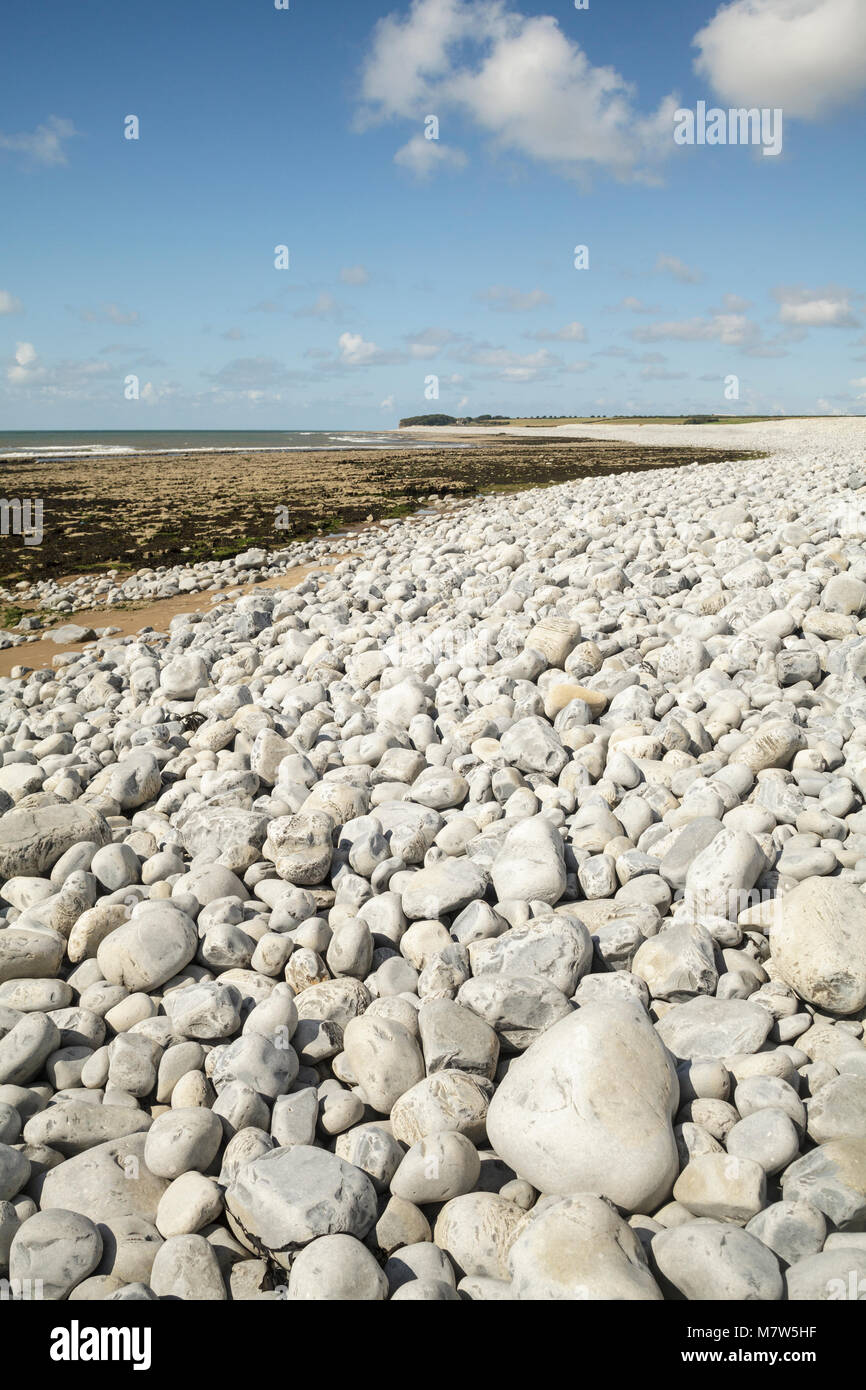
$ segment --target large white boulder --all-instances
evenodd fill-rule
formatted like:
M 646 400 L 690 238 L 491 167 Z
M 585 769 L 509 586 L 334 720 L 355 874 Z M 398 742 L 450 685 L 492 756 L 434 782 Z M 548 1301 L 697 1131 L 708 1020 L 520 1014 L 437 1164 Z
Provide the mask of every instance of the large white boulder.
M 590 1003 L 553 1026 L 511 1066 L 491 1102 L 487 1123 L 488 1137 L 499 1156 L 544 1194 L 590 1193 L 608 1198 L 623 1210 L 650 1213 L 667 1199 L 679 1168 L 672 1123 L 679 1102 L 679 1088 L 673 1061 L 643 1010 L 632 1003 Z
M 836 1015 L 850 1015 L 866 1006 L 866 897 L 855 884 L 822 877 L 812 877 L 804 880 L 781 900 L 770 935 L 773 962 L 781 977 L 807 1002 Z

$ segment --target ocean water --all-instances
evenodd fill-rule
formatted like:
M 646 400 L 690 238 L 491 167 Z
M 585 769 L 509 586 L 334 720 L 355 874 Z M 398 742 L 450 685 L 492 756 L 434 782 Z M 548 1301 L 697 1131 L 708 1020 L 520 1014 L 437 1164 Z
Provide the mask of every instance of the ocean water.
M 154 430 L 148 431 L 34 431 L 0 432 L 0 463 L 33 459 L 50 460 L 70 460 L 142 453 L 155 454 L 256 452 L 344 450 L 348 446 L 357 449 L 421 448 L 430 446 L 413 436 L 369 431 L 249 431 Z M 443 439 L 441 447 L 467 447 L 458 441 Z

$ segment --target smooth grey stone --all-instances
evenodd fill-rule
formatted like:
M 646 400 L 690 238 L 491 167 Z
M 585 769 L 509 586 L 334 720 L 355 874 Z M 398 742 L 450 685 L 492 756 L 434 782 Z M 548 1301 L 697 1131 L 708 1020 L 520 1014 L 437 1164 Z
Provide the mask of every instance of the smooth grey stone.
M 338 1156 L 367 1174 L 377 1193 L 384 1193 L 389 1189 L 391 1180 L 404 1155 L 404 1149 L 390 1131 L 388 1121 L 359 1124 L 337 1136 L 335 1150 Z
M 77 802 L 67 804 L 41 806 L 35 809 L 19 808 L 5 813 L 0 824 L 0 878 L 9 879 L 21 876 L 41 876 L 51 869 L 63 854 L 82 841 L 94 842 L 101 847 L 111 841 L 111 831 L 103 816 L 95 809 Z
M 784 1286 L 778 1262 L 772 1251 L 753 1235 L 731 1223 L 703 1218 L 690 1221 L 662 1231 L 652 1237 L 651 1248 L 652 1266 L 667 1297 L 676 1296 L 692 1301 L 778 1301 L 783 1298 Z
M 456 1002 L 475 1014 L 493 1028 L 504 1046 L 513 1051 L 526 1049 L 551 1026 L 572 1013 L 573 1007 L 562 991 L 539 977 L 491 974 L 468 980 L 458 991 Z
M 544 979 L 567 996 L 573 995 L 579 981 L 591 968 L 593 950 L 592 937 L 576 915 L 551 914 L 540 918 L 534 918 L 524 926 L 513 928 L 495 938 L 474 943 L 468 948 L 473 976 L 477 979 L 487 974 L 502 974 L 508 976 L 533 976 Z
M 99 1230 L 92 1220 L 76 1211 L 54 1209 L 38 1211 L 22 1224 L 12 1241 L 9 1259 L 10 1280 L 40 1280 L 42 1298 L 53 1301 L 66 1300 L 75 1287 L 94 1272 L 101 1259 L 103 1244 Z
M 768 1010 L 747 1000 L 732 999 L 726 1000 L 700 995 L 668 1010 L 656 1026 L 662 1040 L 675 1057 L 683 1060 L 704 1059 L 722 1059 L 733 1054 L 758 1052 L 766 1039 L 772 1026 L 772 1017 Z
M 254 1253 L 269 1253 L 279 1262 L 319 1236 L 346 1233 L 362 1240 L 376 1220 L 377 1206 L 374 1187 L 365 1173 L 325 1150 L 301 1145 L 288 1149 L 275 1149 L 241 1168 L 225 1195 L 231 1228 Z
M 388 1296 L 388 1281 L 386 1275 L 369 1250 L 358 1239 L 348 1234 L 334 1233 L 315 1238 L 293 1258 L 289 1280 L 289 1298 L 294 1301 L 384 1301 Z
M 512 1280 L 511 1297 L 520 1300 L 661 1301 L 662 1295 L 650 1271 L 639 1240 L 609 1203 L 587 1193 L 554 1199 L 544 1198 L 519 1226 L 507 1257 L 507 1268 Z M 561 1259 L 561 1251 L 568 1250 L 568 1259 Z
M 745 1229 L 773 1251 L 785 1265 L 791 1265 L 819 1252 L 823 1247 L 827 1232 L 826 1220 L 821 1212 L 808 1201 L 783 1201 L 770 1204 L 748 1222 Z
M 493 1079 L 499 1055 L 499 1041 L 494 1029 L 469 1009 L 451 999 L 432 999 L 424 1002 L 417 1016 L 424 1063 L 428 1075 L 440 1070 L 455 1069 Z
M 783 1198 L 790 1201 L 805 1200 L 811 1202 L 840 1230 L 862 1230 L 866 1224 L 866 1139 L 856 1140 L 831 1140 L 799 1158 L 786 1169 L 781 1178 Z
M 208 1241 L 200 1234 L 186 1234 L 169 1237 L 159 1248 L 154 1259 L 149 1286 L 160 1299 L 190 1301 L 226 1301 L 227 1294 L 215 1251 Z
M 147 1133 L 144 1149 L 145 1162 L 152 1173 L 161 1178 L 172 1180 L 189 1170 L 206 1171 L 215 1158 L 223 1138 L 222 1127 L 214 1112 L 203 1107 L 174 1109 L 157 1116 Z
M 116 1106 L 109 1103 L 96 1105 L 68 1100 L 58 1104 L 53 1104 L 31 1117 L 24 1128 L 24 1138 L 27 1143 L 47 1145 L 65 1156 L 71 1156 L 111 1141 L 147 1131 L 151 1124 L 151 1117 L 143 1111 L 126 1106 Z
M 61 1047 L 61 1034 L 54 1022 L 43 1013 L 29 1013 L 22 1016 L 0 1042 L 0 1084 L 24 1085 L 39 1075 L 49 1055 Z

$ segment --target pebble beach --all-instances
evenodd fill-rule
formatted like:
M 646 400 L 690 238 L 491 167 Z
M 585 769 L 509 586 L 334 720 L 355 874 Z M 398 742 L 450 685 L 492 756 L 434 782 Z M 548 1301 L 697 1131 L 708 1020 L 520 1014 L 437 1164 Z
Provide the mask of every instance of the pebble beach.
M 73 620 L 42 665 L 21 644 L 0 688 L 0 1279 L 51 1300 L 226 1301 L 837 1300 L 866 1274 L 866 422 L 843 417 L 732 425 L 583 425 L 550 430 L 553 436 L 732 451 L 731 459 L 604 474 L 468 499 L 438 491 L 420 515 L 239 556 L 114 579 L 84 575 L 56 601 Z M 125 587 L 137 599 L 190 596 L 188 609 L 138 631 L 88 628 L 76 616 Z

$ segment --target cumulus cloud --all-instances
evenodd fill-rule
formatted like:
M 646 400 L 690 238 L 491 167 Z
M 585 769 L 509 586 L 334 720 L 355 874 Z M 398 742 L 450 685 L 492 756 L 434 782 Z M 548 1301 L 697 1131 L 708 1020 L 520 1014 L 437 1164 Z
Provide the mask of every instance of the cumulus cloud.
M 682 283 L 700 283 L 704 278 L 702 272 L 689 266 L 677 257 L 660 253 L 657 258 L 654 268 L 656 273 L 665 273 L 669 274 Z
M 534 353 L 522 354 L 506 348 L 485 343 L 473 343 L 460 348 L 455 355 L 462 361 L 488 370 L 478 373 L 479 379 L 493 379 L 516 383 L 536 381 L 569 370 L 560 358 L 546 349 L 540 349 Z M 573 370 L 585 370 L 583 364 L 574 364 Z
M 18 313 L 22 311 L 23 306 L 20 300 L 8 291 L 4 290 L 0 290 L 0 315 L 9 315 Z
M 340 272 L 340 281 L 345 284 L 355 286 L 365 286 L 370 283 L 372 277 L 366 267 L 362 265 L 347 267 L 343 267 Z
M 416 178 L 422 181 L 429 178 L 434 172 L 445 168 L 460 169 L 464 168 L 468 162 L 465 153 L 458 148 L 445 145 L 438 141 L 428 140 L 421 134 L 416 134 L 394 154 L 394 163 L 409 170 Z
M 13 360 L 7 370 L 7 378 L 14 384 L 25 384 L 34 380 L 43 370 L 39 365 L 38 355 L 33 344 L 29 342 L 18 342 L 13 356 Z
M 831 286 L 821 289 L 812 290 L 801 287 L 782 287 L 773 290 L 773 294 L 779 304 L 779 321 L 794 328 L 825 327 L 856 327 L 860 321 L 851 306 L 852 291 Z
M 453 113 L 490 138 L 496 150 L 542 163 L 564 176 L 578 179 L 593 167 L 607 170 L 620 179 L 655 179 L 658 162 L 670 153 L 675 96 L 666 97 L 655 111 L 644 114 L 636 107 L 634 88 L 611 66 L 593 66 L 581 47 L 562 31 L 556 18 L 546 15 L 527 16 L 509 7 L 507 0 L 414 0 L 407 15 L 390 15 L 378 22 L 362 74 L 359 128 L 390 119 L 423 122 L 429 114 Z M 398 161 L 428 172 L 444 159 L 434 152 L 439 142 L 416 135 L 399 151 Z
M 495 285 L 477 293 L 476 299 L 487 304 L 490 309 L 501 312 L 527 312 L 553 304 L 553 299 L 539 288 L 526 292 L 511 287 Z
M 367 364 L 375 360 L 378 355 L 379 351 L 375 343 L 363 340 L 362 335 L 345 332 L 339 337 L 339 347 L 341 355 L 344 361 L 352 365 Z
M 109 361 L 91 358 L 80 360 L 68 359 L 49 365 L 44 364 L 32 342 L 18 342 L 6 373 L 8 383 L 19 393 L 28 393 L 37 398 L 93 398 L 94 387 L 102 380 L 109 380 L 116 377 L 116 369 Z
M 11 153 L 21 154 L 28 160 L 34 163 L 46 165 L 62 165 L 68 162 L 64 141 L 70 139 L 78 133 L 71 121 L 50 115 L 45 123 L 39 124 L 33 132 L 7 133 L 0 131 L 0 151 L 5 150 Z
M 738 348 L 747 355 L 759 357 L 777 357 L 786 355 L 786 350 L 776 342 L 765 342 L 760 326 L 749 319 L 744 314 L 724 313 L 715 313 L 708 316 L 695 316 L 687 320 L 659 322 L 631 330 L 630 336 L 638 342 L 657 342 L 667 340 L 690 342 L 716 342 L 724 346 Z
M 374 342 L 364 340 L 362 334 L 347 332 L 340 335 L 338 342 L 341 364 L 348 366 L 393 365 L 409 361 L 409 354 L 402 352 L 396 352 L 380 349 Z
M 709 23 L 696 34 L 694 42 L 700 52 L 694 66 L 731 105 L 782 108 L 786 116 L 815 117 L 833 106 L 853 98 L 866 87 L 866 7 L 861 0 L 736 0 L 720 7 Z
M 719 341 L 729 345 L 740 344 L 753 336 L 758 329 L 742 315 L 714 315 L 710 317 L 696 316 L 688 320 L 676 321 L 664 321 L 631 331 L 631 335 L 635 340 L 644 342 L 659 341 L 667 339 L 685 341 Z

